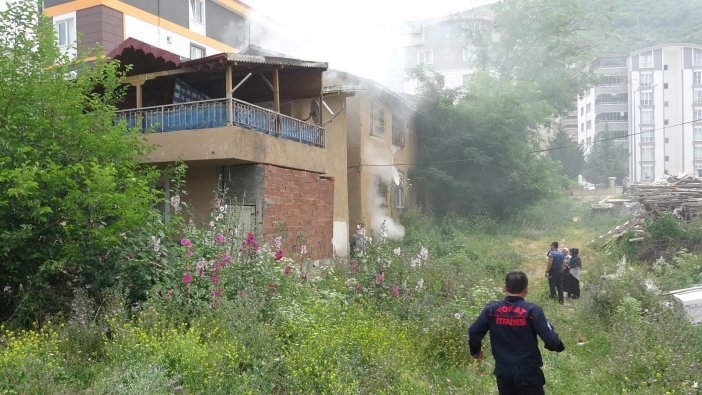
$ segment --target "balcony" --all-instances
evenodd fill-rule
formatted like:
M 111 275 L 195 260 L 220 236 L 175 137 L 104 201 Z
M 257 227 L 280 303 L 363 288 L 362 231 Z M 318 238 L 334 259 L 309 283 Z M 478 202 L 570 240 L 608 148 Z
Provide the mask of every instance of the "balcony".
M 229 126 L 236 126 L 256 132 L 321 148 L 325 147 L 325 130 L 321 127 L 304 122 L 277 112 L 232 98 L 232 99 L 216 99 L 123 110 L 117 112 L 117 119 L 125 121 L 128 127 L 137 128 L 145 133 L 159 133 L 188 130 L 194 130 L 218 128 Z

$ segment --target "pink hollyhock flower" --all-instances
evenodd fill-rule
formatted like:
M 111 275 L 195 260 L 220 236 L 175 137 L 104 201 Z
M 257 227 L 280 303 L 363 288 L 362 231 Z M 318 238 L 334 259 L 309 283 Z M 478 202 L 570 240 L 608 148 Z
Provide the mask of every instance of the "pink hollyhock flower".
M 280 261 L 284 256 L 283 250 L 277 250 L 274 256 L 274 257 L 276 261 Z
M 376 275 L 375 280 L 376 285 L 380 285 L 384 280 L 384 272 L 379 273 L 381 274 Z
M 353 271 L 358 272 L 359 268 L 359 266 L 358 261 L 354 260 L 352 260 L 351 263 L 351 267 Z
M 193 254 L 193 252 L 191 248 L 190 248 L 186 251 L 186 255 L 189 257 L 191 257 Z
M 187 247 L 192 247 L 193 244 L 192 244 L 191 240 L 187 239 L 181 239 L 180 242 L 181 245 Z
M 215 238 L 215 241 L 218 243 L 224 243 L 225 239 L 224 235 L 220 234 L 217 234 Z
M 362 289 L 362 287 L 360 283 L 357 283 L 355 287 L 355 289 L 356 293 L 360 293 Z
M 219 283 L 219 278 L 217 274 L 216 273 L 211 276 L 211 278 L 212 282 L 216 285 L 220 284 Z
M 293 268 L 289 265 L 286 265 L 285 269 L 284 270 L 284 275 L 288 275 L 292 272 Z
M 274 244 L 276 249 L 279 250 L 281 249 L 282 243 L 282 238 L 281 236 L 277 236 L 274 240 Z
M 268 284 L 268 288 L 272 293 L 276 293 L 277 291 L 277 286 L 274 284 Z
M 188 273 L 183 277 L 182 282 L 186 284 L 187 284 L 191 282 L 193 278 L 191 274 Z
M 219 199 L 216 199 L 215 204 L 216 205 L 214 205 L 216 209 L 219 209 L 221 207 L 222 203 L 222 199 L 221 198 L 217 198 Z
M 212 297 L 213 295 L 216 299 L 217 298 L 221 297 L 221 291 L 217 289 L 212 292 Z
M 397 298 L 399 295 L 399 288 L 396 286 L 391 286 L 391 293 L 393 297 Z

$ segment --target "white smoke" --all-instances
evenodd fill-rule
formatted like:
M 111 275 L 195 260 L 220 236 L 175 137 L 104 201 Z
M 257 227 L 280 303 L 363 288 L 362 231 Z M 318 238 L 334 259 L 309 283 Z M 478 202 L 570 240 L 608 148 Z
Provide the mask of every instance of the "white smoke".
M 381 235 L 390 239 L 395 240 L 403 238 L 405 233 L 404 226 L 394 220 L 390 215 L 387 205 L 386 197 L 380 195 L 378 186 L 374 183 L 372 188 L 369 189 L 368 201 L 371 202 L 370 211 L 370 225 L 374 235 Z M 367 144 L 363 149 L 366 160 L 369 164 L 382 166 L 368 166 L 363 168 L 369 170 L 372 180 L 376 177 L 384 182 L 388 186 L 394 185 L 394 173 L 393 175 L 394 153 L 390 149 L 377 147 Z

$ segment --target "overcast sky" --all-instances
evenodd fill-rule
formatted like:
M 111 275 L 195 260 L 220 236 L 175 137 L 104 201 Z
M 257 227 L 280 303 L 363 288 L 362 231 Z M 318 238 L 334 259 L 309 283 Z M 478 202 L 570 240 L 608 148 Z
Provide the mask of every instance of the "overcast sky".
M 438 17 L 494 2 L 496 0 L 435 0 L 428 2 L 404 0 L 243 0 L 257 11 L 285 27 L 299 47 L 295 48 L 281 48 L 279 43 L 268 42 L 263 45 L 305 60 L 324 61 L 328 62 L 330 68 L 338 69 L 374 79 L 389 85 L 401 79 L 403 37 L 401 33 L 405 22 L 413 20 Z

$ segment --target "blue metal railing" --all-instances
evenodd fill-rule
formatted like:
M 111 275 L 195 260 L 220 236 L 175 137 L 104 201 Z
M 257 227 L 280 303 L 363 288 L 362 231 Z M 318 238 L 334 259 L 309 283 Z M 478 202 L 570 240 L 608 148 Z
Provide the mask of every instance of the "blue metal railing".
M 166 132 L 184 130 L 203 129 L 224 127 L 229 125 L 229 114 L 231 113 L 232 124 L 250 130 L 318 147 L 325 147 L 325 130 L 319 126 L 310 124 L 258 106 L 235 99 L 215 99 L 209 100 L 117 111 L 117 121 L 124 120 L 129 128 L 138 128 L 145 132 Z

